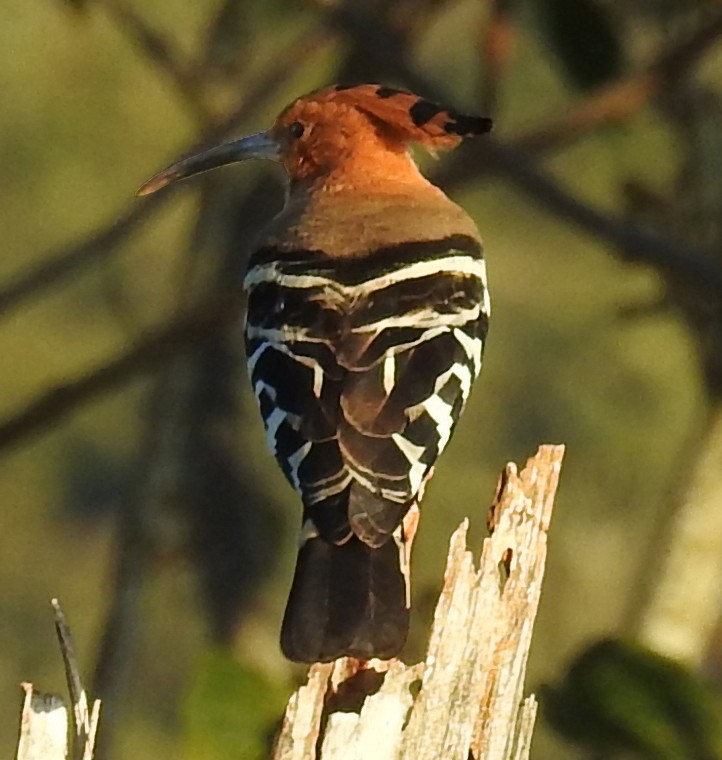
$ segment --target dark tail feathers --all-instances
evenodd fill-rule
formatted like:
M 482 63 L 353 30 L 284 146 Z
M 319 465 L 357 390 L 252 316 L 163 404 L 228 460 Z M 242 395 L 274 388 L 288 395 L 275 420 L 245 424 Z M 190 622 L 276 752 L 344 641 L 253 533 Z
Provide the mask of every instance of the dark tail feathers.
M 329 662 L 341 656 L 348 656 L 360 659 L 389 658 L 398 655 L 406 640 L 410 612 L 406 605 L 406 585 L 400 566 L 399 547 L 392 538 L 378 548 L 371 548 L 354 536 L 343 545 L 330 544 L 318 537 L 308 540 L 299 551 L 294 578 L 281 629 L 281 647 L 286 657 L 297 662 Z

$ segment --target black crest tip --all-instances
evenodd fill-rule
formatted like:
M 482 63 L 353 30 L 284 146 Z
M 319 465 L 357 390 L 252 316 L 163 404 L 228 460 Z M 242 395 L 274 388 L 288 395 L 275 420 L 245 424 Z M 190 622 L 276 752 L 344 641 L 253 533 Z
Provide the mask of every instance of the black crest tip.
M 467 116 L 455 113 L 449 113 L 449 119 L 444 126 L 444 130 L 448 133 L 457 135 L 461 137 L 481 135 L 492 131 L 493 127 L 493 121 L 489 118 L 485 117 Z

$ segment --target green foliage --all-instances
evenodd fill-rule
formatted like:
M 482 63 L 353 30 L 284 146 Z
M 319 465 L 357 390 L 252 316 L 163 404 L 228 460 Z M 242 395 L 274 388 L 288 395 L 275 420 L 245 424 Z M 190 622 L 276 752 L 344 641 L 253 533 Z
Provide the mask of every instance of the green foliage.
M 720 760 L 722 756 L 722 701 L 719 694 L 690 670 L 645 648 L 614 639 L 606 639 L 592 645 L 581 654 L 558 683 L 544 688 L 542 698 L 543 713 L 557 731 L 575 741 L 601 752 L 626 750 L 645 760 Z
M 236 661 L 226 652 L 217 650 L 207 652 L 200 658 L 190 679 L 189 690 L 183 705 L 184 723 L 183 760 L 258 760 L 268 756 L 268 751 L 279 718 L 283 713 L 287 696 L 287 689 L 251 667 Z
M 574 87 L 581 90 L 589 90 L 605 84 L 620 74 L 623 66 L 623 50 L 619 27 L 614 24 L 606 7 L 597 0 L 537 0 L 536 5 L 538 9 L 541 33 L 550 49 L 558 60 L 565 78 Z

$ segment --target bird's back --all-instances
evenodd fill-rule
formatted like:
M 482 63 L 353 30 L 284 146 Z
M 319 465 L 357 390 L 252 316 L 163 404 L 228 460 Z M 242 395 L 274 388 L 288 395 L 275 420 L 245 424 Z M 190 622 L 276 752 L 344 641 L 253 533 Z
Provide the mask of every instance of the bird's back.
M 383 194 L 357 199 L 322 199 L 301 210 L 288 206 L 263 238 L 251 259 L 245 282 L 249 297 L 246 332 L 251 376 L 266 424 L 270 446 L 307 508 L 324 501 L 335 489 L 370 494 L 386 502 L 409 506 L 434 459 L 445 445 L 479 367 L 488 314 L 484 266 L 478 232 L 466 213 L 431 185 L 426 195 Z M 344 515 L 333 516 L 331 533 L 322 528 L 329 521 L 328 508 L 313 521 L 333 541 L 349 534 Z M 363 535 L 370 544 L 385 540 L 403 515 L 402 510 L 385 528 L 383 536 Z M 452 379 L 455 396 L 448 411 L 434 396 L 442 390 L 450 398 Z M 410 447 L 427 449 L 414 459 Z M 416 434 L 403 442 L 405 432 Z

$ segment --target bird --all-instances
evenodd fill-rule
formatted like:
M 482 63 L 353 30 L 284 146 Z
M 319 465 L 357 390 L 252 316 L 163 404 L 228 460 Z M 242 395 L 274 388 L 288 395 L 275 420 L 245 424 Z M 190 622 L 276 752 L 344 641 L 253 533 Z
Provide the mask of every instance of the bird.
M 491 312 L 481 237 L 472 218 L 421 173 L 410 149 L 419 145 L 433 153 L 492 130 L 491 118 L 464 115 L 405 90 L 376 84 L 333 85 L 299 97 L 285 108 L 269 129 L 187 157 L 155 175 L 137 190 L 143 196 L 187 177 L 226 164 L 259 157 L 281 162 L 288 176 L 285 204 L 254 243 L 243 285 L 246 294 L 245 347 L 252 388 L 263 419 L 268 446 L 303 505 L 296 566 L 281 627 L 281 650 L 288 659 L 302 663 L 327 662 L 346 656 L 360 661 L 398 657 L 408 635 L 410 607 L 409 557 L 424 488 L 452 434 L 480 370 Z

